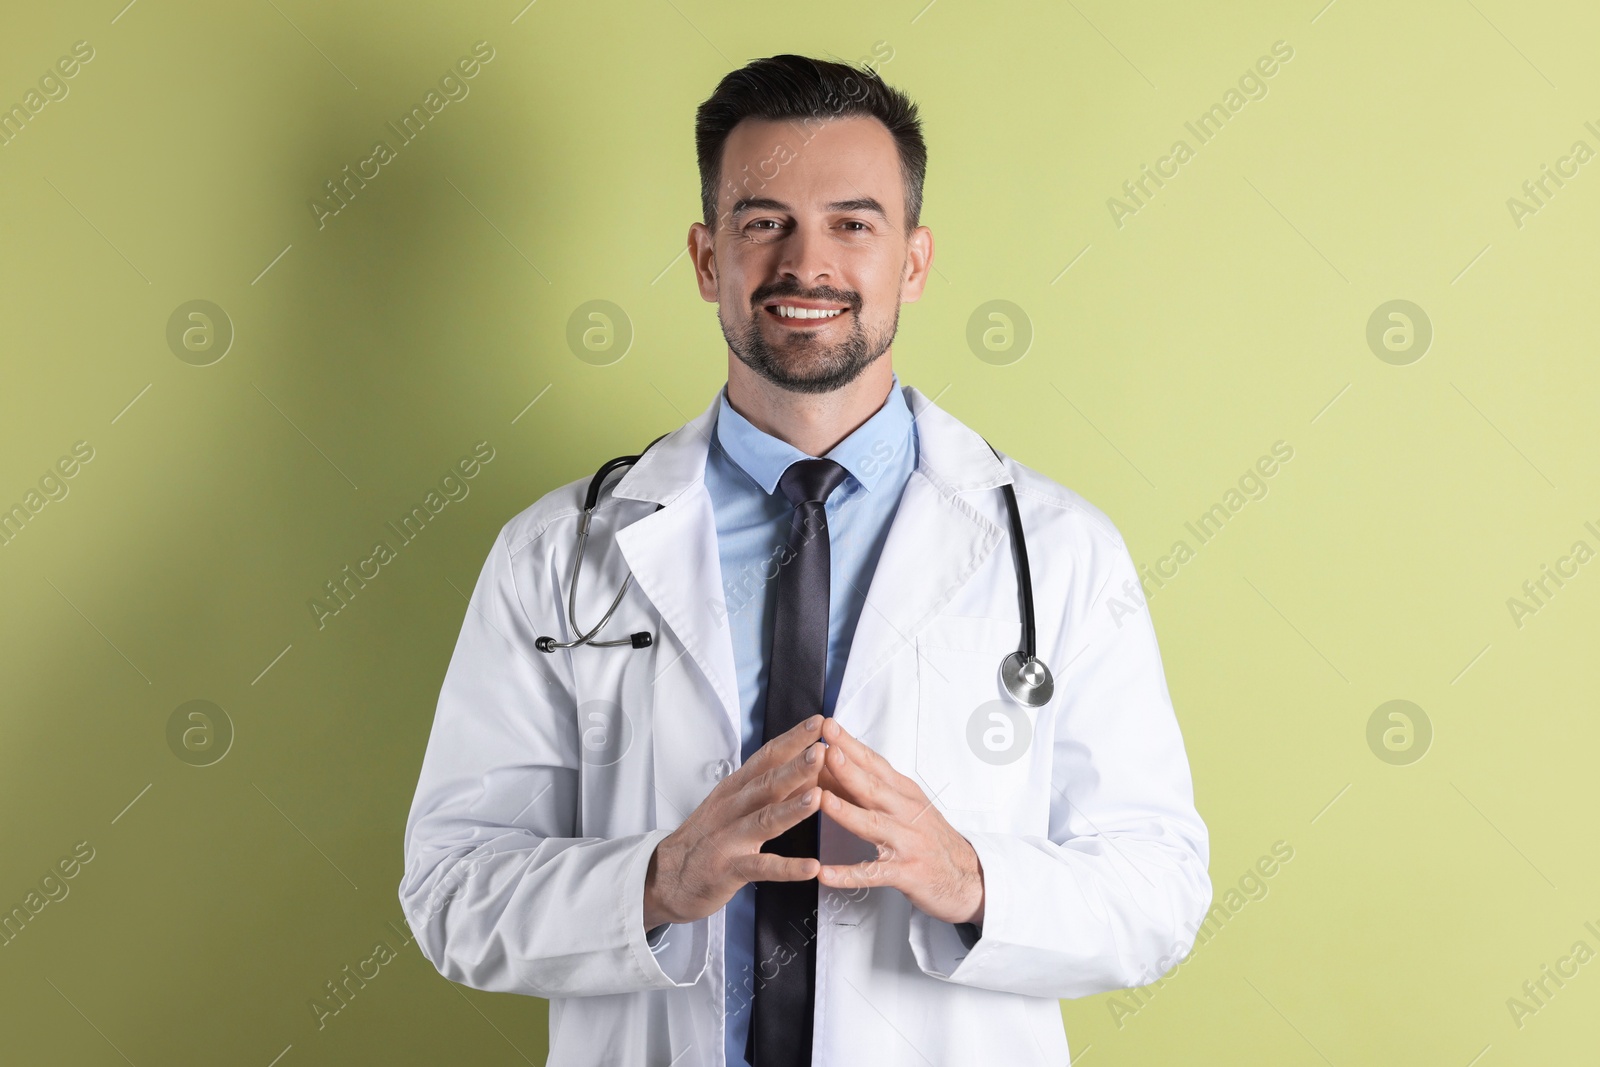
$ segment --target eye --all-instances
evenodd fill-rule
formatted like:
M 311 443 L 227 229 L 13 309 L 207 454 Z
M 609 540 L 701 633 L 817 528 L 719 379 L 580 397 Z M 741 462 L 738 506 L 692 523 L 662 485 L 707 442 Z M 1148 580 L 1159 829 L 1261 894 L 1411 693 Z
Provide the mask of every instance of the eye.
M 748 224 L 746 228 L 756 227 L 760 227 L 764 224 L 770 224 L 775 227 L 781 227 L 781 223 L 776 220 L 770 219 L 757 219 Z
M 869 225 L 859 220 L 848 220 L 842 225 L 849 226 L 857 226 L 862 229 L 854 232 L 862 232 L 870 229 Z

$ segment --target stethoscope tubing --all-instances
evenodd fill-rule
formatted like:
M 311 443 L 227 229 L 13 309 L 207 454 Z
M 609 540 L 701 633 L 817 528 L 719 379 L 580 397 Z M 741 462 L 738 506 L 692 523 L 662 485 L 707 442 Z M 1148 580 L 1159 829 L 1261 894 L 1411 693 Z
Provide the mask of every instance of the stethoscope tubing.
M 1029 660 L 1036 659 L 1036 632 L 1031 577 L 1025 538 L 1019 508 L 1012 482 L 1000 485 L 1006 501 L 1011 531 L 1011 539 L 1017 567 L 1024 632 L 1023 650 Z
M 649 448 L 667 435 L 662 433 L 638 454 L 616 457 L 602 465 L 590 480 L 579 524 L 577 545 L 569 584 L 568 603 L 568 617 L 575 632 L 583 629 L 576 616 L 576 591 L 591 521 L 606 479 L 616 470 L 636 463 Z M 637 633 L 621 640 L 595 641 L 594 636 L 606 626 L 617 610 L 632 580 L 631 571 L 626 576 L 611 604 L 595 626 L 571 640 L 563 642 L 550 637 L 539 637 L 535 646 L 545 652 L 587 645 L 594 647 L 645 647 Z
M 1002 668 L 1008 690 L 1020 701 L 1033 707 L 1047 700 L 1054 687 L 1048 669 L 1037 657 L 1035 614 L 1026 539 L 1013 482 L 1000 483 L 1007 509 L 1017 577 L 1024 636 L 1022 649 L 1008 657 Z M 591 480 L 585 496 L 567 597 L 568 618 L 578 636 L 568 641 L 558 641 L 548 636 L 537 637 L 536 648 L 547 653 L 580 646 L 645 648 L 652 643 L 651 634 L 643 631 L 622 639 L 599 641 L 594 638 L 613 617 L 632 582 L 632 573 L 628 573 L 606 611 L 594 627 L 584 630 L 576 616 L 576 592 L 592 517 L 607 477 L 616 470 L 636 463 L 652 446 L 663 438 L 663 433 L 638 454 L 616 457 L 602 465 Z M 1044 680 L 1030 683 L 1026 680 L 1008 676 L 1023 671 L 1033 672 Z M 985 440 L 998 460 L 1001 454 Z

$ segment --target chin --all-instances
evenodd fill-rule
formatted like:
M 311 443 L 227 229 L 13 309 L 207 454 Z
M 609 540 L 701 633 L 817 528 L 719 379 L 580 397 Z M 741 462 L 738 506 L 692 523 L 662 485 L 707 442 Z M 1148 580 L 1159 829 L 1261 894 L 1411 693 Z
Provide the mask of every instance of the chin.
M 787 338 L 785 344 L 777 345 L 770 342 L 760 322 L 751 319 L 738 331 L 722 330 L 730 349 L 743 365 L 772 385 L 789 392 L 800 394 L 819 394 L 832 392 L 848 386 L 887 352 L 896 331 L 892 328 L 876 343 L 858 325 L 847 338 L 820 345 L 817 338 L 802 336 Z
M 814 357 L 791 357 L 776 353 L 769 358 L 748 358 L 745 354 L 734 350 L 744 365 L 768 382 L 792 393 L 815 394 L 832 392 L 852 384 L 875 360 L 833 359 L 822 359 Z

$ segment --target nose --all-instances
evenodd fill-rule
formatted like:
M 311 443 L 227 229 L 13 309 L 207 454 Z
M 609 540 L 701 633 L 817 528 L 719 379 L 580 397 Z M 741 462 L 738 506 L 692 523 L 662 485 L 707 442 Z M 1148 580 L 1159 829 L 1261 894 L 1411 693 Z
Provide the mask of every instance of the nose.
M 779 279 L 792 279 L 803 289 L 832 284 L 834 276 L 830 250 L 831 246 L 825 235 L 811 232 L 802 226 L 796 226 L 781 242 L 776 268 Z

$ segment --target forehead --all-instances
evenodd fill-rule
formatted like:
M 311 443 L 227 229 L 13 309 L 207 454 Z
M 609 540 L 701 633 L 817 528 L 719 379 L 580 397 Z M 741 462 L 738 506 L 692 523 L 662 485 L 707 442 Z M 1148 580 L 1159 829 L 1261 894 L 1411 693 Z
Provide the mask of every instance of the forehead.
M 883 123 L 871 116 L 784 120 L 744 119 L 733 128 L 724 144 L 719 204 L 724 211 L 738 197 L 761 196 L 781 200 L 798 209 L 825 202 L 860 197 L 876 197 L 892 215 L 904 207 L 899 154 L 893 137 Z

